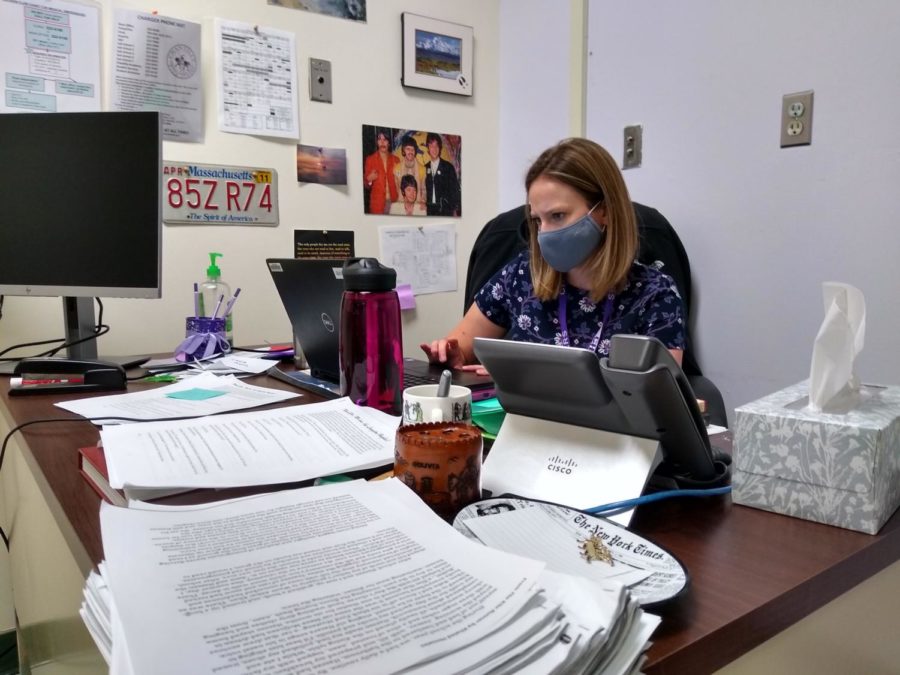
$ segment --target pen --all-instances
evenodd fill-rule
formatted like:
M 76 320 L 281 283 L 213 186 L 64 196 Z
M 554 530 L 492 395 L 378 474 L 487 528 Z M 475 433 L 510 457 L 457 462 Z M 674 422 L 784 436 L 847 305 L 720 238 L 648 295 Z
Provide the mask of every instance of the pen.
M 222 315 L 227 317 L 231 313 L 233 306 L 241 291 L 241 288 L 237 288 L 234 294 L 227 304 Z
M 193 287 L 194 309 L 194 315 L 195 317 L 200 315 L 199 302 L 199 287 L 197 282 L 194 282 Z
M 211 316 L 213 319 L 217 317 L 219 309 L 223 300 L 224 300 L 224 295 L 220 295 L 217 303 L 215 307 L 214 311 Z
M 84 384 L 84 377 L 56 377 L 34 378 L 13 377 L 9 379 L 11 388 L 46 385 L 69 384 Z

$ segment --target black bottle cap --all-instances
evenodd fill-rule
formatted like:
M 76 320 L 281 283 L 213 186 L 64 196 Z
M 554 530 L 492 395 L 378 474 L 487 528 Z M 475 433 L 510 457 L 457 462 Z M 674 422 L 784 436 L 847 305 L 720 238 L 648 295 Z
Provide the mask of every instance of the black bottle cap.
M 368 291 L 373 292 L 394 290 L 396 286 L 396 270 L 382 265 L 376 258 L 347 258 L 343 265 L 343 275 L 344 289 L 348 291 Z

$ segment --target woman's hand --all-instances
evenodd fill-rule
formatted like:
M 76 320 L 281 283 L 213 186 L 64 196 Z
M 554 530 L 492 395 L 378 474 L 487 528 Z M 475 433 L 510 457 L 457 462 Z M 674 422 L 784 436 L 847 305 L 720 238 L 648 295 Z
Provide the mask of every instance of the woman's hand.
M 488 375 L 487 371 L 482 365 L 475 363 L 477 359 L 474 353 L 473 344 L 474 337 L 500 338 L 506 333 L 506 329 L 494 323 L 485 316 L 474 302 L 459 324 L 444 338 L 420 345 L 431 363 L 445 364 L 452 369 L 471 371 L 478 375 Z
M 460 370 L 472 372 L 477 375 L 488 376 L 488 371 L 480 364 L 466 364 L 464 355 L 459 346 L 458 340 L 452 338 L 436 340 L 430 344 L 424 343 L 420 345 L 422 349 L 426 354 L 430 362 L 444 364 L 456 370 Z
M 422 343 L 420 346 L 427 356 L 429 361 L 433 363 L 445 364 L 450 367 L 456 369 L 462 369 L 466 364 L 464 352 L 460 348 L 458 340 L 451 338 L 442 338 L 444 339 L 435 340 L 430 343 Z
M 460 370 L 472 372 L 476 375 L 481 376 L 489 376 L 489 373 L 485 367 L 481 364 L 467 364 L 456 369 Z

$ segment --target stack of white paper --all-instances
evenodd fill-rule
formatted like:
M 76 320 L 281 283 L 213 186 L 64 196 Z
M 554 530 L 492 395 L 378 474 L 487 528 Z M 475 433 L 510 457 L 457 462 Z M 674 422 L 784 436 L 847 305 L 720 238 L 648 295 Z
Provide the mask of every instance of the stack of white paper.
M 85 620 L 109 659 L 112 673 L 314 672 L 417 673 L 635 673 L 658 619 L 642 613 L 621 584 L 611 581 L 601 583 L 546 571 L 542 563 L 487 548 L 464 537 L 440 520 L 400 481 L 336 483 L 193 508 L 117 509 L 103 504 L 101 514 L 108 592 L 96 592 L 103 585 L 93 575 L 85 587 Z M 110 616 L 110 625 L 97 628 L 95 616 Z
M 118 489 L 216 488 L 280 484 L 391 464 L 399 418 L 372 408 L 356 406 L 347 397 L 327 402 L 256 412 L 227 414 L 188 420 L 155 422 L 104 427 L 101 433 L 111 487 Z
M 109 663 L 111 659 L 112 645 L 112 618 L 111 597 L 105 579 L 104 563 L 100 563 L 99 570 L 92 570 L 87 578 L 83 594 L 84 598 L 79 613 L 92 637 L 105 660 Z

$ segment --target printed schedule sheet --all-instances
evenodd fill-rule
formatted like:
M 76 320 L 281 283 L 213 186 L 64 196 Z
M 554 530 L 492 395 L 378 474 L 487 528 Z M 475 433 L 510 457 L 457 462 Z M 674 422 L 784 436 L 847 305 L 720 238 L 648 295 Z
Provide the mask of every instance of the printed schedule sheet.
M 292 33 L 239 22 L 216 19 L 216 62 L 218 74 L 218 124 L 221 131 L 299 139 L 299 118 L 295 47 L 295 39 Z

